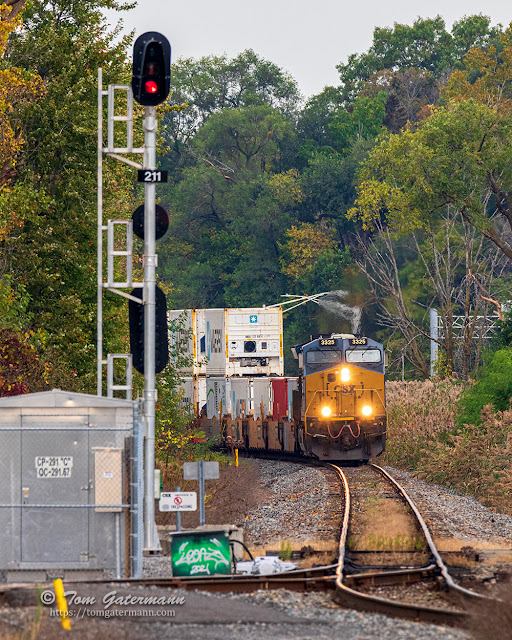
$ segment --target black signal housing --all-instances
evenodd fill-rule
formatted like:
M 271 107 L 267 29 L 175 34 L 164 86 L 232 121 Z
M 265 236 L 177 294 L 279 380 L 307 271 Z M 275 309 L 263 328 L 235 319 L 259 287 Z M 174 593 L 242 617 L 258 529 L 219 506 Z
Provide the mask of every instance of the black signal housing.
M 170 91 L 170 75 L 171 49 L 170 44 L 165 36 L 157 32 L 145 32 L 138 37 L 134 44 L 133 55 L 132 80 L 132 89 L 135 100 L 140 104 L 146 106 L 155 106 L 165 101 Z

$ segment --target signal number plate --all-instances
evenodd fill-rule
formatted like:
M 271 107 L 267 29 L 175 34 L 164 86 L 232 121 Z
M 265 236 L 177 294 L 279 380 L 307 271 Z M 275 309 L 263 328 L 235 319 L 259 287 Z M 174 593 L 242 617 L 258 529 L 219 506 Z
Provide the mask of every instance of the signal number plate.
M 160 170 L 138 169 L 138 182 L 149 183 L 167 183 L 168 179 L 168 170 Z

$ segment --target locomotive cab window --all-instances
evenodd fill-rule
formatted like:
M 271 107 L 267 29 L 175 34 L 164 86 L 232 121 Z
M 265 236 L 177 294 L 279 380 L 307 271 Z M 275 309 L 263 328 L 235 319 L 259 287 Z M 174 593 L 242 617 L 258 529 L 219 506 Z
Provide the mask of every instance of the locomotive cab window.
M 311 364 L 336 363 L 341 361 L 341 350 L 329 349 L 327 350 L 310 350 L 306 352 L 306 363 Z
M 367 348 L 365 349 L 351 349 L 346 351 L 345 353 L 346 363 L 380 363 L 382 359 L 381 351 L 379 349 L 371 348 Z

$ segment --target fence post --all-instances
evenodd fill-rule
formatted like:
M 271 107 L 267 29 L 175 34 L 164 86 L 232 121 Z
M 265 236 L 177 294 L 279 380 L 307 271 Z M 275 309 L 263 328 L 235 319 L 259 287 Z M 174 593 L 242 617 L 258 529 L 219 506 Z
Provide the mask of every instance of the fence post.
M 141 578 L 143 570 L 142 564 L 143 560 L 143 538 L 144 534 L 143 521 L 143 497 L 144 493 L 143 486 L 143 440 L 144 432 L 139 403 L 134 402 L 133 415 L 133 430 L 134 452 L 132 468 L 132 515 L 133 519 L 132 534 L 132 578 Z

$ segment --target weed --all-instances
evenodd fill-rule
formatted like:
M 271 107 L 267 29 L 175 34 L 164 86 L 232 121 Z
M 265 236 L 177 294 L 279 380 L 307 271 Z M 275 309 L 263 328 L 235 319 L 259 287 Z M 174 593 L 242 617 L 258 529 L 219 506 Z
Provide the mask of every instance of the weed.
M 376 496 L 370 496 L 366 499 L 365 504 L 365 508 L 367 509 L 371 509 L 375 507 L 379 504 L 379 498 Z
M 288 561 L 290 560 L 292 551 L 291 542 L 289 541 L 286 542 L 282 540 L 280 545 L 280 549 L 279 558 L 283 561 Z
M 458 381 L 388 382 L 386 388 L 388 407 L 387 451 L 381 460 L 386 464 L 411 471 L 428 480 L 449 486 L 460 492 L 474 496 L 488 506 L 504 513 L 512 514 L 510 496 L 512 489 L 512 470 L 509 465 L 512 454 L 512 410 L 495 412 L 492 406 L 483 406 L 480 425 L 468 424 L 457 430 L 457 410 L 462 393 L 468 388 L 469 384 Z

